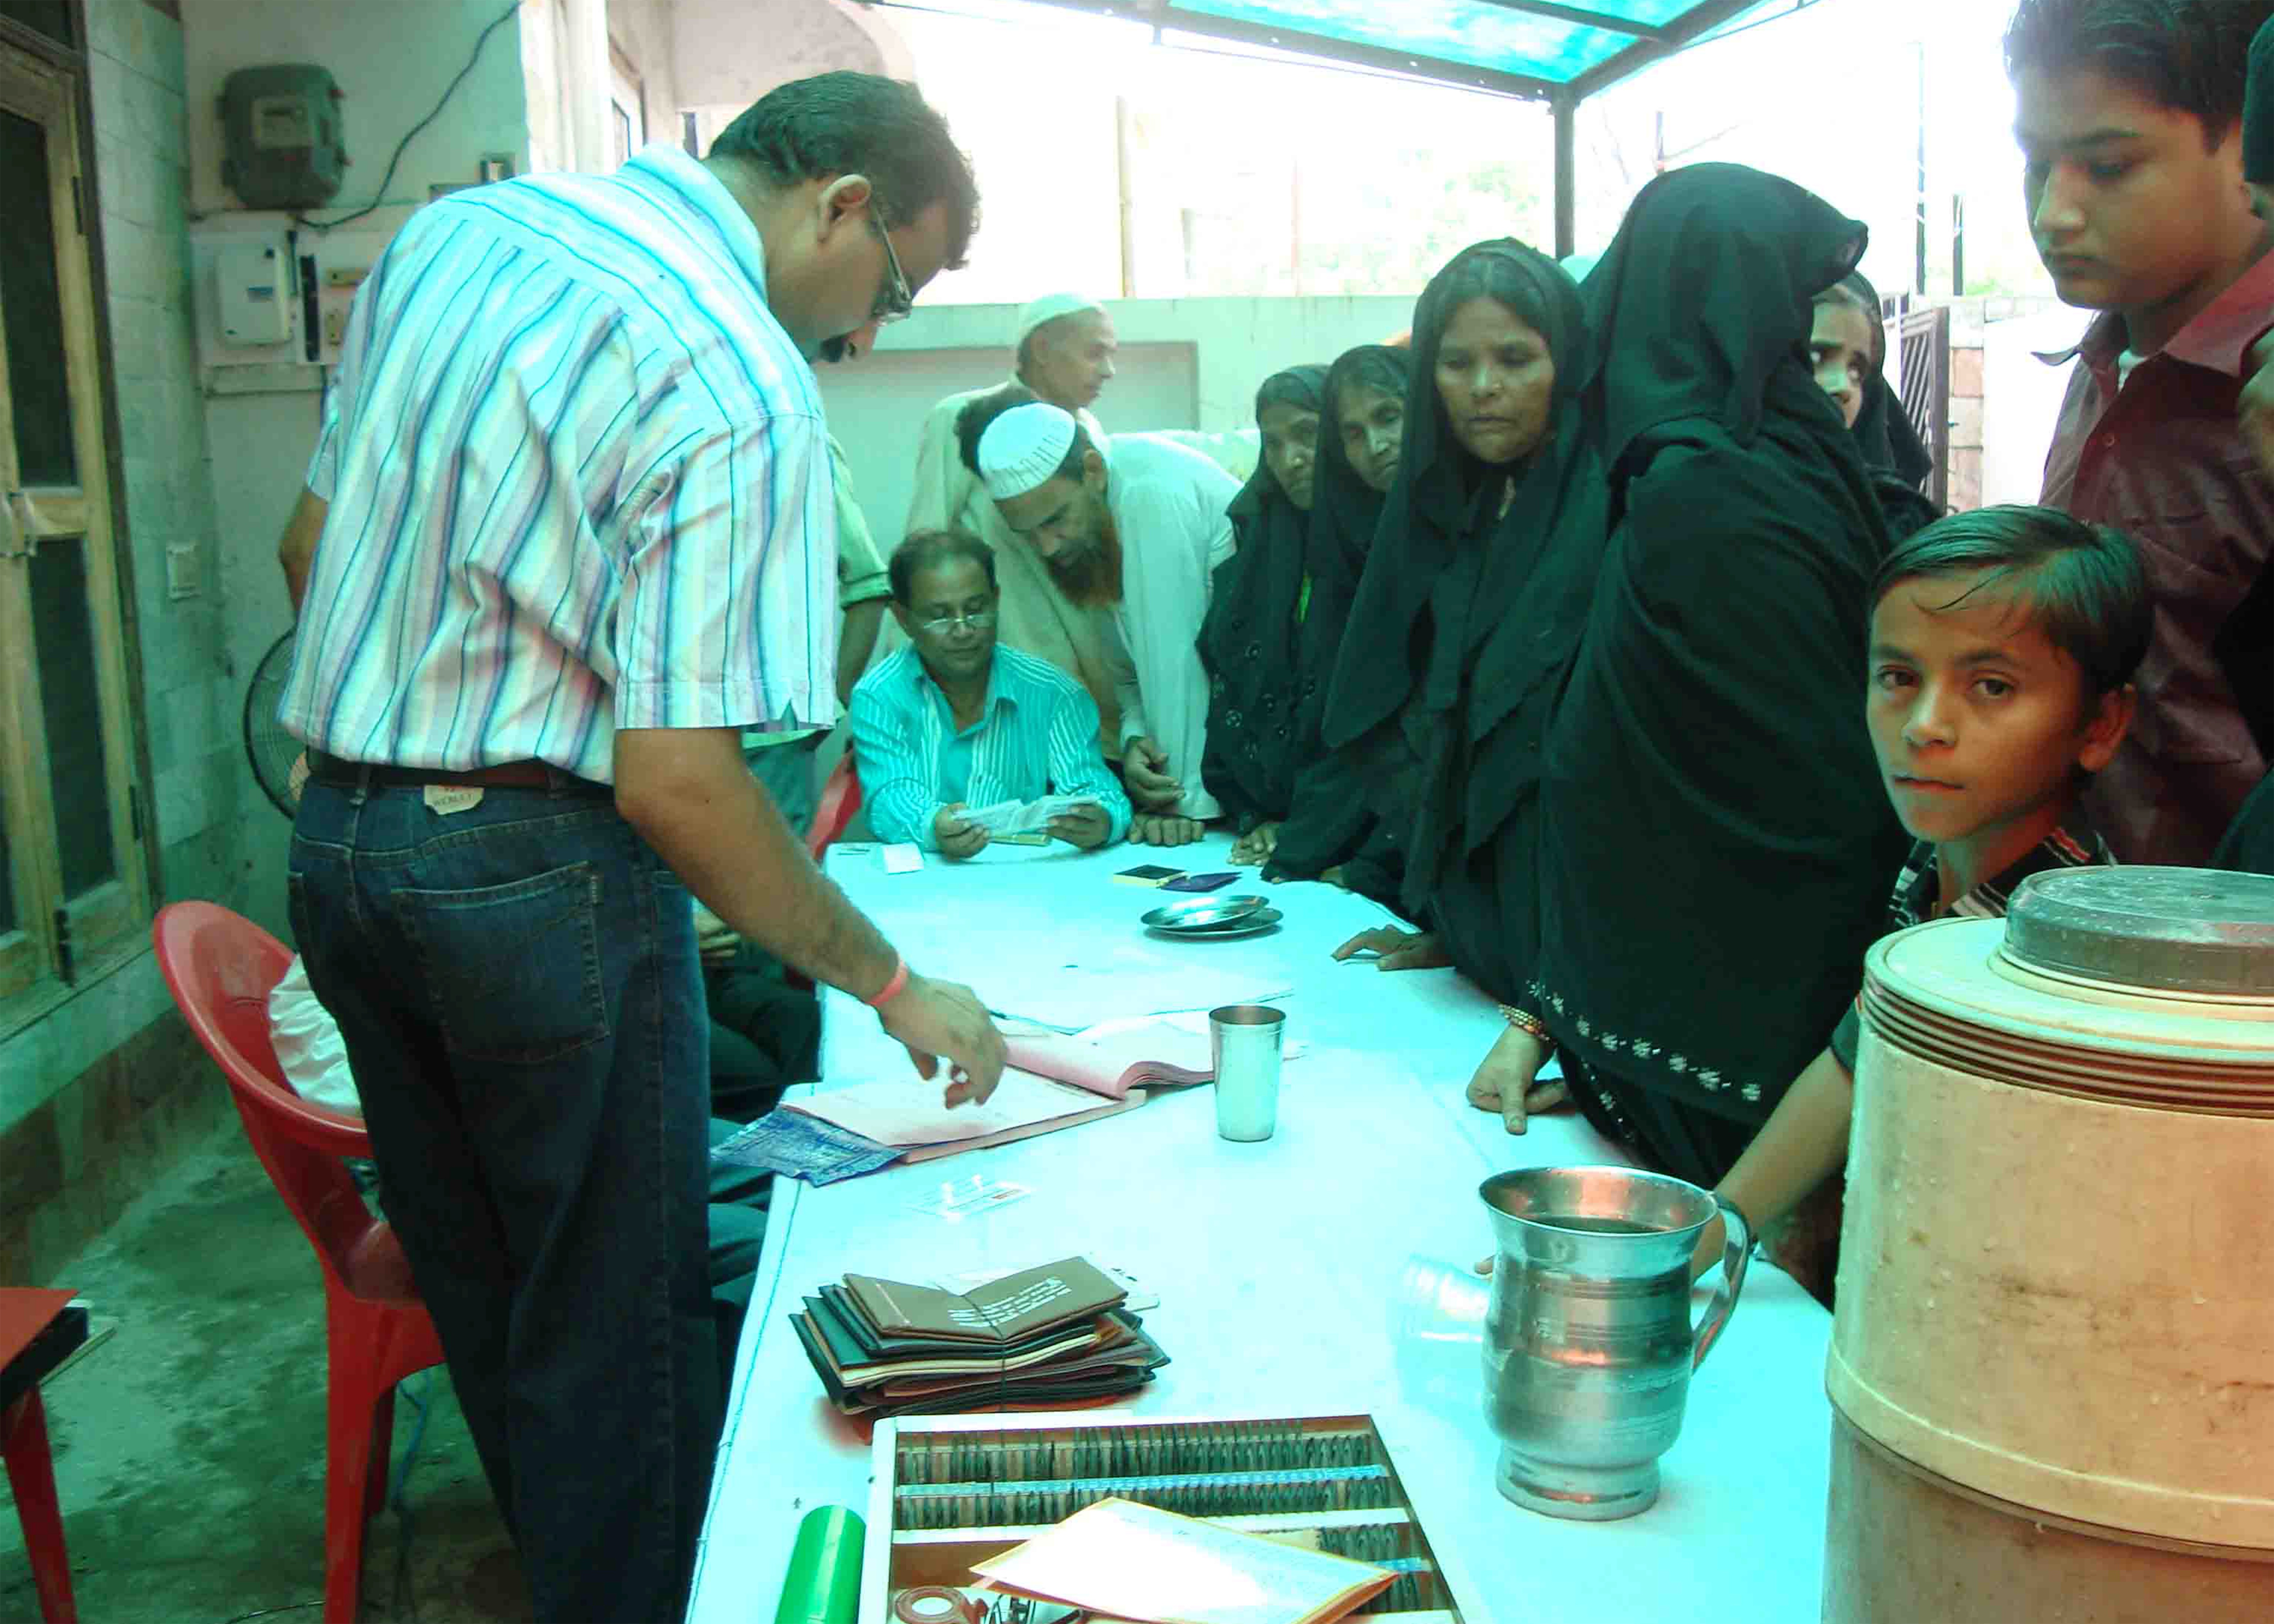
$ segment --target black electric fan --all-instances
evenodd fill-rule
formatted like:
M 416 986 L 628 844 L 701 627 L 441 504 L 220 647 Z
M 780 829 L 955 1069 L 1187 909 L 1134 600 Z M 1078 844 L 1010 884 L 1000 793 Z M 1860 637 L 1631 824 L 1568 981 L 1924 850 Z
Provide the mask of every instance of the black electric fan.
M 251 680 L 244 704 L 243 728 L 247 756 L 254 776 L 266 795 L 288 818 L 294 816 L 307 771 L 303 743 L 280 726 L 276 712 L 291 661 L 295 633 L 288 630 L 260 657 Z

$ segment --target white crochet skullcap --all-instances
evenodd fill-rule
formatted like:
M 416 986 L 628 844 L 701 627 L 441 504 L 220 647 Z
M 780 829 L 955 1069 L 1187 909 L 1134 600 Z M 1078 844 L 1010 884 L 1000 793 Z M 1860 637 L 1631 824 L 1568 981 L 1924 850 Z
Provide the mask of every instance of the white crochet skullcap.
M 1036 489 L 1053 477 L 1063 464 L 1078 432 L 1073 417 L 1058 407 L 1040 402 L 1009 409 L 993 420 L 980 437 L 976 458 L 982 479 L 994 500 L 1009 500 Z
M 1020 312 L 1013 340 L 1014 349 L 1021 345 L 1038 328 L 1062 317 L 1089 311 L 1103 311 L 1103 307 L 1098 301 L 1085 295 L 1063 291 L 1046 294 L 1025 304 Z

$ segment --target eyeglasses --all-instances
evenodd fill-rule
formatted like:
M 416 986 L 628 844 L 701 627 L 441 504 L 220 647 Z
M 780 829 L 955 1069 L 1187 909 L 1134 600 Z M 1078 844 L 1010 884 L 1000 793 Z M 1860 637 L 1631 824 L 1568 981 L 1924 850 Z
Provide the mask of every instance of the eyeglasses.
M 880 288 L 872 308 L 871 320 L 882 326 L 902 320 L 912 313 L 914 297 L 891 239 L 881 221 L 874 190 L 869 197 L 869 217 L 870 227 L 885 250 L 889 282 Z
M 937 637 L 948 635 L 960 627 L 968 627 L 974 631 L 983 632 L 992 629 L 996 622 L 998 611 L 992 607 L 970 613 L 926 620 L 919 623 L 919 629 Z

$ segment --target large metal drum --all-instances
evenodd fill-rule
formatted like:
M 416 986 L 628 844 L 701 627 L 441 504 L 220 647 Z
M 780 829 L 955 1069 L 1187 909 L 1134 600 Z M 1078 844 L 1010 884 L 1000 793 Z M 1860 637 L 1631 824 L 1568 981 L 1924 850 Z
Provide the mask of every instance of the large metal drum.
M 1939 921 L 1886 939 L 1869 954 L 1829 1387 L 1836 1414 L 1824 1617 L 1832 1624 L 2274 1620 L 2274 879 L 2182 869 L 2094 868 L 2037 876 L 2016 891 L 2007 921 Z

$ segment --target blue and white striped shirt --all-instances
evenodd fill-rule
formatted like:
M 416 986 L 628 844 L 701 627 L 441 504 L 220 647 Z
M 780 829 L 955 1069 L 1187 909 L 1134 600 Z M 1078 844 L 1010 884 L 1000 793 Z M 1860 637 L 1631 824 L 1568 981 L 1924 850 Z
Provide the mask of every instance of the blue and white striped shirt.
M 307 743 L 347 760 L 459 770 L 535 756 L 588 779 L 612 783 L 615 728 L 747 726 L 833 721 L 837 591 L 834 499 L 822 406 L 809 366 L 767 308 L 762 244 L 749 217 L 714 177 L 681 152 L 657 146 L 611 177 L 548 175 L 483 187 L 427 205 L 403 225 L 358 294 L 307 485 L 331 504 L 314 559 L 279 720 Z
M 880 839 L 936 848 L 935 817 L 952 799 L 981 807 L 1005 801 L 1031 801 L 1049 793 L 1094 799 L 1108 812 L 1112 840 L 1126 833 L 1133 808 L 1099 750 L 1096 704 L 1081 686 L 1046 660 L 998 644 L 980 721 L 959 736 L 946 696 L 926 672 L 914 645 L 904 647 L 870 670 L 853 692 L 849 710 L 855 759 L 871 827 Z M 953 742 L 969 740 L 969 778 L 962 794 L 943 794 L 944 765 Z

